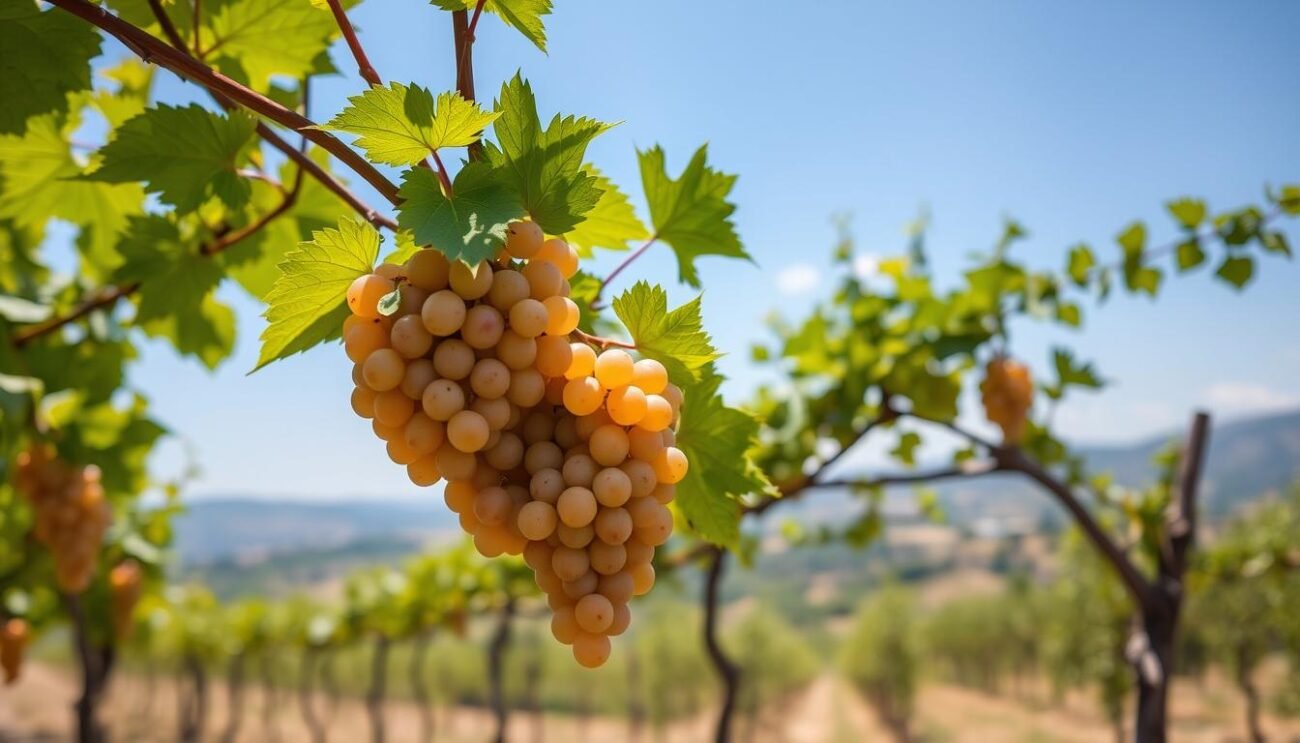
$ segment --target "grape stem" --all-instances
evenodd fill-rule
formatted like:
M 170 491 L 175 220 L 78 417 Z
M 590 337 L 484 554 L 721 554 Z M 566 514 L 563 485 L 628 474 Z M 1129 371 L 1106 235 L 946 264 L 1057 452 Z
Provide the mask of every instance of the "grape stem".
M 453 196 L 453 187 L 447 171 L 437 151 L 433 149 L 431 152 L 436 168 L 437 175 L 446 197 L 450 200 Z
M 358 70 L 362 78 L 372 87 L 378 87 L 382 85 L 382 80 L 370 61 L 355 32 L 355 28 L 349 20 L 339 0 L 328 0 L 328 4 L 339 28 L 358 65 Z
M 597 294 L 592 303 L 592 308 L 596 310 L 602 309 L 601 296 L 608 285 L 632 263 L 651 248 L 658 241 L 658 235 L 652 235 L 646 242 L 630 254 L 611 271 L 602 282 Z
M 586 344 L 598 346 L 602 351 L 612 347 L 633 350 L 637 348 L 635 344 L 625 342 L 614 339 L 589 334 L 581 330 L 575 329 L 572 334 Z

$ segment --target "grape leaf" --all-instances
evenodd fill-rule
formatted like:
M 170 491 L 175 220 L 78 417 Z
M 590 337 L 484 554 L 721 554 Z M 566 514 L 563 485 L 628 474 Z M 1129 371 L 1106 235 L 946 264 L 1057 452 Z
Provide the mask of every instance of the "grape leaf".
M 1166 202 L 1166 208 L 1175 219 L 1187 230 L 1196 230 L 1204 220 L 1207 214 L 1207 207 L 1203 200 L 1188 197 L 1184 197 Z
M 270 77 L 277 74 L 299 79 L 317 70 L 317 58 L 328 49 L 330 39 L 338 31 L 333 16 L 299 0 L 237 0 L 219 9 L 211 23 L 211 38 L 203 37 L 203 46 L 208 56 L 214 56 L 224 71 L 245 79 L 257 90 L 268 90 Z
M 114 138 L 101 151 L 103 162 L 99 168 L 86 176 L 90 180 L 118 183 L 144 180 L 149 192 L 159 194 L 161 199 L 183 212 L 198 208 L 208 197 L 215 196 L 234 209 L 247 202 L 251 187 L 236 172 L 241 155 L 254 134 L 255 120 L 240 112 L 227 116 L 213 113 L 195 104 L 182 108 L 162 104 L 128 120 L 116 130 Z
M 757 420 L 746 412 L 725 406 L 718 392 L 722 379 L 709 364 L 698 381 L 684 388 L 684 399 L 677 440 L 690 464 L 686 477 L 678 484 L 676 503 L 693 530 L 706 540 L 733 548 L 739 539 L 739 504 L 734 498 L 753 493 L 771 493 L 773 489 L 763 472 L 753 464 L 747 453 L 757 441 L 759 425 Z
M 564 234 L 573 229 L 596 205 L 601 194 L 594 176 L 582 170 L 585 149 L 593 138 L 611 126 L 590 118 L 556 115 L 544 131 L 541 126 L 533 93 L 529 84 L 517 73 L 502 89 L 493 109 L 500 114 L 494 123 L 495 144 L 489 143 L 486 148 L 489 162 L 498 167 L 518 193 L 524 209 L 548 234 Z
M 403 201 L 399 208 L 398 224 L 401 228 L 411 230 L 417 244 L 430 245 L 452 259 L 461 259 L 472 265 L 494 256 L 504 243 L 508 221 L 522 216 L 523 211 L 516 194 L 504 180 L 500 171 L 482 162 L 474 162 L 462 168 L 453 182 L 453 196 L 449 199 L 444 195 L 434 174 L 426 168 L 412 168 L 405 173 L 399 194 Z
M 1239 290 L 1243 288 L 1252 278 L 1254 273 L 1254 260 L 1248 256 L 1229 255 L 1223 261 L 1215 273 L 1220 278 Z
M 674 383 L 683 386 L 697 382 L 713 360 L 721 356 L 713 346 L 710 336 L 703 330 L 700 311 L 700 296 L 669 312 L 667 306 L 667 293 L 661 288 L 641 281 L 615 299 L 612 304 L 615 313 L 628 329 L 639 353 L 664 363 Z
M 0 57 L 0 105 L 0 134 L 23 132 L 28 119 L 39 114 L 68 112 L 68 93 L 91 88 L 90 60 L 100 53 L 100 37 L 93 27 L 62 11 L 41 11 L 32 0 L 19 0 L 0 7 L 0 48 L 5 52 Z
M 298 353 L 338 335 L 348 312 L 346 304 L 347 289 L 356 278 L 370 271 L 378 254 L 380 234 L 365 222 L 341 218 L 336 229 L 328 228 L 313 233 L 313 240 L 301 243 L 298 250 L 288 253 L 280 265 L 281 275 L 266 298 L 268 306 L 264 316 L 269 323 L 261 335 L 262 349 L 254 371 L 276 360 Z
M 602 248 L 612 250 L 626 250 L 629 241 L 649 238 L 649 231 L 637 216 L 627 197 L 614 184 L 591 165 L 587 165 L 584 170 L 595 178 L 595 184 L 602 192 L 595 206 L 578 225 L 565 235 L 565 239 L 576 248 L 581 256 L 590 257 L 593 248 Z
M 698 149 L 678 179 L 674 180 L 667 174 L 664 150 L 657 146 L 638 154 L 642 179 L 655 236 L 672 247 L 678 258 L 680 280 L 696 288 L 701 286 L 694 260 L 702 255 L 717 255 L 748 259 L 730 218 L 736 207 L 726 199 L 736 180 L 736 176 L 721 173 L 706 165 L 707 149 L 707 144 Z
M 543 17 L 552 11 L 552 0 L 488 0 L 484 9 L 497 15 L 506 23 L 516 29 L 541 50 L 546 52 L 546 40 Z M 477 0 L 431 0 L 432 4 L 445 10 L 452 11 L 473 9 Z
M 386 87 L 371 88 L 361 95 L 349 98 L 350 105 L 332 119 L 323 128 L 361 135 L 356 144 L 365 149 L 371 161 L 395 165 L 414 165 L 439 148 L 465 146 L 477 141 L 483 129 L 501 114 L 494 112 L 483 112 L 476 102 L 465 100 L 459 93 L 447 92 L 438 95 L 436 101 L 430 91 L 417 85 L 406 86 L 395 82 Z

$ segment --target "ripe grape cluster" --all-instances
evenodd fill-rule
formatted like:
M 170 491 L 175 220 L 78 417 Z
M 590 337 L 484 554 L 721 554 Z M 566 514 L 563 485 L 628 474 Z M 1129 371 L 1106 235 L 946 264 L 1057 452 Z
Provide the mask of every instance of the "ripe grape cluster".
M 119 640 L 127 638 L 130 634 L 134 609 L 139 600 L 142 590 L 142 570 L 136 561 L 128 559 L 113 567 L 109 572 L 108 579 L 111 601 L 111 616 L 114 633 Z
M 980 387 L 987 418 L 1002 430 L 1005 443 L 1017 444 L 1023 436 L 1029 410 L 1033 399 L 1033 383 L 1028 366 L 999 356 L 987 363 L 985 377 Z
M 111 513 L 100 479 L 100 470 L 94 466 L 77 467 L 57 459 L 52 449 L 46 446 L 35 446 L 18 455 L 16 485 L 35 511 L 34 535 L 53 555 L 57 585 L 67 593 L 79 593 L 85 590 L 93 576 L 104 532 L 110 523 Z
M 4 673 L 4 681 L 6 685 L 14 683 L 20 677 L 24 651 L 29 639 L 29 626 L 25 620 L 15 617 L 7 620 L 0 628 L 0 666 Z
M 668 506 L 689 465 L 673 433 L 684 401 L 661 363 L 613 347 L 598 354 L 577 331 L 580 309 L 569 297 L 569 280 L 578 270 L 578 253 L 560 238 L 546 239 L 535 222 L 512 222 L 502 256 L 473 267 L 429 249 L 420 250 L 403 265 L 386 264 L 353 282 L 346 299 L 353 313 L 344 324 L 344 347 L 354 366 L 353 410 L 369 420 L 394 462 L 406 466 L 411 480 L 422 487 L 446 480 L 445 500 L 483 556 L 523 555 L 553 611 L 552 632 L 585 667 L 600 667 L 610 655 L 610 636 L 622 634 L 630 624 L 629 600 L 650 590 L 654 582 L 653 554 L 672 535 L 673 519 Z M 397 310 L 385 316 L 380 304 Z

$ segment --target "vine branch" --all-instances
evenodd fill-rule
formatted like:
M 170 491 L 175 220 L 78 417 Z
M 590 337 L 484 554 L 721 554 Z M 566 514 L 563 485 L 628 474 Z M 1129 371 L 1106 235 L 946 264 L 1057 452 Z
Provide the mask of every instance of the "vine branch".
M 382 85 L 382 80 L 370 61 L 356 34 L 355 29 L 347 17 L 340 0 L 328 0 L 329 7 L 343 36 L 357 63 L 360 75 L 370 86 L 377 87 Z
M 634 350 L 638 347 L 634 344 L 614 339 L 589 334 L 579 329 L 575 329 L 572 334 L 581 341 L 591 345 L 598 346 L 602 351 L 611 347 Z
M 632 263 L 651 248 L 658 239 L 658 235 L 652 235 L 646 242 L 630 254 L 613 269 L 605 278 L 601 283 L 597 294 L 592 303 L 593 309 L 601 309 L 600 305 L 601 297 L 606 287 Z

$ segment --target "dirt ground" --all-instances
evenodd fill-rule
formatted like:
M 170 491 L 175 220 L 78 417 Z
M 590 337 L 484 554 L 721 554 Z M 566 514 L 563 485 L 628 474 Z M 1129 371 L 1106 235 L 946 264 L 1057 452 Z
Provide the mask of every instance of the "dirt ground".
M 914 728 L 918 740 L 951 743 L 1062 741 L 1068 743 L 1114 740 L 1114 732 L 1085 695 L 1069 698 L 1061 705 L 1044 705 L 1013 696 L 995 696 L 953 686 L 930 684 L 921 689 Z M 842 679 L 829 673 L 818 678 L 808 689 L 781 705 L 770 705 L 759 720 L 737 719 L 735 739 L 754 743 L 838 743 L 889 740 L 889 734 L 870 707 Z M 75 695 L 75 681 L 62 669 L 33 663 L 19 683 L 0 691 L 0 742 L 37 743 L 69 740 L 70 706 Z M 674 724 L 665 731 L 633 730 L 625 720 L 606 718 L 576 719 L 570 716 L 513 714 L 507 738 L 518 743 L 641 740 L 668 743 L 711 740 L 711 715 Z M 103 711 L 114 741 L 172 741 L 177 739 L 177 688 L 171 683 L 124 676 L 117 678 Z M 1238 701 L 1227 686 L 1213 678 L 1206 684 L 1183 683 L 1174 689 L 1172 740 L 1176 743 L 1221 743 L 1244 740 Z M 298 697 L 281 691 L 268 701 L 256 686 L 246 692 L 244 719 L 238 742 L 306 743 L 311 738 L 300 714 Z M 332 705 L 321 696 L 313 700 L 333 742 L 369 741 L 369 722 L 361 700 L 345 699 Z M 477 708 L 435 709 L 436 740 L 457 743 L 485 742 L 493 729 L 488 713 Z M 387 704 L 385 719 L 389 742 L 402 743 L 421 740 L 419 708 L 408 702 L 394 699 Z M 226 698 L 220 687 L 211 693 L 205 740 L 220 740 L 227 716 Z M 1265 728 L 1273 741 L 1300 741 L 1300 720 L 1265 717 Z

